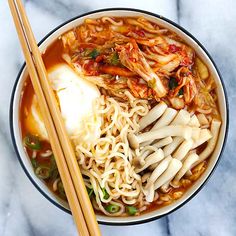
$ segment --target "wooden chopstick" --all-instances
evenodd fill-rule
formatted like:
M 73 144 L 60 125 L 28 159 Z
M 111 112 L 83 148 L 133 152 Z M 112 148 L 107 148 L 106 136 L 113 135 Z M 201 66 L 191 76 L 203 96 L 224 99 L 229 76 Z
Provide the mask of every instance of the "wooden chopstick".
M 16 7 L 13 1 L 9 0 L 9 4 L 11 9 L 14 20 L 25 57 L 28 69 L 34 89 L 38 99 L 40 101 L 39 104 L 47 131 L 49 136 L 52 148 L 55 155 L 56 160 L 58 167 L 59 172 L 63 183 L 68 200 L 70 206 L 77 226 L 77 228 L 81 235 L 89 235 L 88 229 L 81 210 L 80 204 L 78 204 L 78 200 L 77 196 L 69 171 L 67 171 L 67 166 L 61 146 L 59 141 L 57 137 L 57 133 L 54 127 L 53 121 L 42 89 L 39 81 L 37 72 L 34 66 L 34 63 L 29 49 L 27 44 L 27 40 L 24 36 L 24 32 L 17 12 Z
M 47 73 L 43 61 L 28 20 L 22 3 L 20 0 L 9 0 L 10 7 L 16 27 L 26 60 L 27 65 L 34 89 L 37 96 L 45 124 L 56 160 L 61 178 L 63 183 L 70 207 L 76 223 L 77 228 L 81 235 L 90 235 L 97 236 L 101 235 L 93 209 L 89 198 L 87 192 L 72 146 L 65 129 L 61 115 L 57 106 L 56 100 L 47 78 Z

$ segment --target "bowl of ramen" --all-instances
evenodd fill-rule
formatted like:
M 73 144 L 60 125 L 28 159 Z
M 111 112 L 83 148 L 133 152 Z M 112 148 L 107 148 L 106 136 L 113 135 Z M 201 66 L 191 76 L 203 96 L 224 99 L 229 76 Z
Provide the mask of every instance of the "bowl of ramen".
M 54 92 L 69 136 L 73 145 L 89 196 L 100 223 L 117 225 L 142 223 L 159 218 L 177 209 L 193 197 L 203 186 L 217 165 L 226 139 L 228 123 L 228 106 L 222 79 L 213 61 L 204 47 L 187 31 L 164 17 L 140 10 L 128 9 L 106 9 L 87 13 L 66 22 L 48 34 L 39 44 L 50 82 Z M 34 185 L 48 200 L 61 209 L 70 213 L 65 193 L 38 105 L 36 97 L 24 64 L 19 74 L 13 90 L 10 111 L 10 120 L 12 140 L 20 162 L 26 174 Z

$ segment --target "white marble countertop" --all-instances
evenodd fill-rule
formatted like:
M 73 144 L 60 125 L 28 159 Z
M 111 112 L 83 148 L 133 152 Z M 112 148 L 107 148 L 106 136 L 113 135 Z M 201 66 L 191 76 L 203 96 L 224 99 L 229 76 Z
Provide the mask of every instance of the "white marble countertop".
M 159 220 L 141 225 L 116 227 L 112 226 L 101 226 L 103 236 L 139 236 L 147 235 L 152 236 L 156 235 L 169 236 L 232 236 L 236 235 L 236 191 L 235 178 L 236 160 L 235 156 L 236 150 L 236 125 L 234 121 L 236 114 L 236 102 L 232 102 L 236 99 L 236 65 L 236 49 L 235 45 L 236 31 L 236 2 L 232 0 L 200 0 L 196 1 L 180 0 L 135 0 L 119 0 L 115 1 L 107 0 L 25 0 L 26 8 L 35 33 L 38 40 L 59 24 L 68 19 L 84 12 L 100 8 L 115 7 L 133 7 L 148 10 L 162 15 L 178 23 L 192 33 L 209 50 L 222 74 L 227 89 L 230 108 L 230 116 L 231 120 L 228 139 L 225 151 L 219 166 L 208 183 L 199 194 L 182 208 L 170 215 Z M 35 189 L 24 173 L 18 162 L 12 146 L 9 131 L 8 113 L 11 91 L 18 72 L 23 62 L 23 58 L 7 3 L 7 1 L 0 0 L 0 28 L 1 32 L 0 41 L 0 133 L 0 230 L 0 236 L 69 236 L 76 235 L 75 227 L 71 216 L 63 212 L 54 206 Z

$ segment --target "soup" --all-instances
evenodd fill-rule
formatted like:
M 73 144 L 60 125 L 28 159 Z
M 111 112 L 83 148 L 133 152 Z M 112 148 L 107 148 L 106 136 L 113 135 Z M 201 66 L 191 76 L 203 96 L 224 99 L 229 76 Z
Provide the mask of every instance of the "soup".
M 216 145 L 221 124 L 221 120 L 217 105 L 216 85 L 206 65 L 196 54 L 178 35 L 143 18 L 121 18 L 104 17 L 97 19 L 86 19 L 84 23 L 60 36 L 46 51 L 43 56 L 49 79 L 55 94 L 69 136 L 73 145 L 80 168 L 93 206 L 97 213 L 112 216 L 129 216 L 138 215 L 170 204 L 182 197 L 187 190 L 201 175 L 207 167 L 208 160 Z M 66 201 L 65 193 L 38 106 L 37 100 L 31 83 L 28 78 L 23 91 L 20 118 L 24 145 L 37 176 L 44 181 L 53 192 Z

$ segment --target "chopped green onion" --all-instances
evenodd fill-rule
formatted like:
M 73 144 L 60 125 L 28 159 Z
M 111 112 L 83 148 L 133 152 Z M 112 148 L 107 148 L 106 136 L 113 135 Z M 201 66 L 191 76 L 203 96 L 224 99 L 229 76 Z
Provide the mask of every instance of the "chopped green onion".
M 109 197 L 109 195 L 105 188 L 103 188 L 102 187 L 103 197 L 106 201 Z
M 41 148 L 41 144 L 38 137 L 30 134 L 29 134 L 27 135 L 26 135 L 23 141 L 25 147 L 26 145 L 26 147 L 31 149 L 34 150 L 40 150 Z
M 38 166 L 38 164 L 36 160 L 35 159 L 31 159 L 31 162 L 34 169 Z
M 35 174 L 41 179 L 48 179 L 50 176 L 50 168 L 46 166 L 38 166 L 35 170 Z
M 119 56 L 117 52 L 115 52 L 114 54 L 113 52 L 111 59 L 110 58 L 110 63 L 113 65 L 118 65 L 119 63 Z
M 50 177 L 52 180 L 56 180 L 58 178 L 59 174 L 59 172 L 57 168 L 53 169 L 51 169 L 50 172 Z
M 85 187 L 87 188 L 87 190 L 89 198 L 91 197 L 94 191 L 92 188 Z
M 115 213 L 119 211 L 120 207 L 118 205 L 112 204 L 110 204 L 105 207 L 105 208 L 107 212 L 111 213 Z
M 59 174 L 59 173 L 56 163 L 53 153 L 50 158 L 50 177 L 52 180 L 56 180 L 58 178 Z
M 52 169 L 58 168 L 57 167 L 56 162 L 53 154 L 50 156 L 50 165 Z
M 94 59 L 96 59 L 96 57 L 101 53 L 95 48 L 90 52 L 89 56 Z
M 179 96 L 183 95 L 184 92 L 183 87 L 181 88 L 180 89 L 178 93 Z
M 132 206 L 126 206 L 127 211 L 129 215 L 135 215 L 138 211 L 136 207 Z
M 58 183 L 57 188 L 58 186 L 58 191 L 61 197 L 65 199 L 66 197 L 66 195 L 61 179 Z
M 90 52 L 91 54 L 91 49 L 86 48 L 82 53 L 82 55 L 86 57 L 89 56 Z
M 170 77 L 169 82 L 169 87 L 171 90 L 177 87 L 178 86 L 178 82 L 177 82 L 176 78 L 172 77 Z

